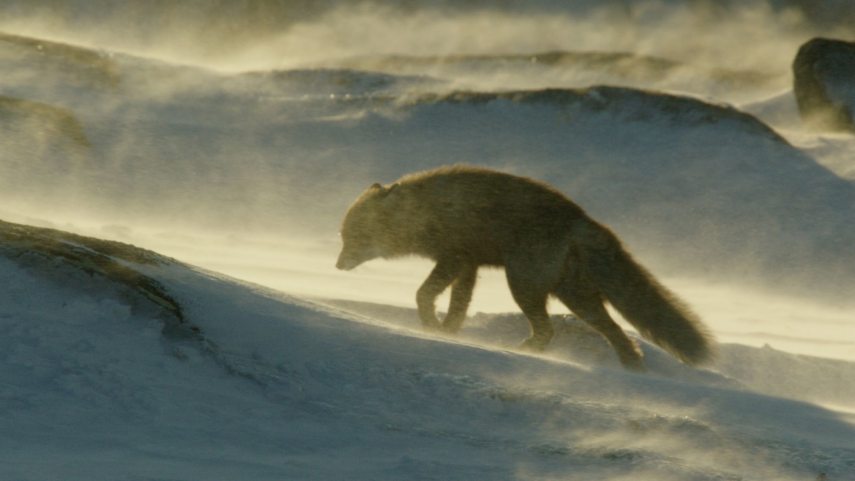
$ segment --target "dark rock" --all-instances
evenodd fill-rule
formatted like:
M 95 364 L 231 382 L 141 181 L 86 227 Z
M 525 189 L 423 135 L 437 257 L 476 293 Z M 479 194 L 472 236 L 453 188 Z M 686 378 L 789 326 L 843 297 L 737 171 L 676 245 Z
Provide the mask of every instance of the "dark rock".
M 811 128 L 822 131 L 844 131 L 855 132 L 855 122 L 852 117 L 855 113 L 855 43 L 823 38 L 814 38 L 801 46 L 793 62 L 794 90 L 800 114 L 805 124 Z

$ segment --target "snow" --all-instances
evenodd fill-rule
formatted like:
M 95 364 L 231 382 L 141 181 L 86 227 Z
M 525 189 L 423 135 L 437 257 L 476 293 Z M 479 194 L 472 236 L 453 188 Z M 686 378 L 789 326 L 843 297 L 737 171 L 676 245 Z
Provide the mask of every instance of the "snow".
M 280 11 L 272 7 L 263 26 L 232 2 L 234 26 L 248 21 L 259 28 L 233 39 L 202 5 L 166 22 L 133 20 L 159 12 L 157 5 L 129 11 L 65 0 L 61 18 L 16 1 L 0 21 L 0 148 L 0 220 L 58 229 L 0 229 L 0 479 L 69 479 L 432 479 L 777 480 L 855 480 L 855 330 L 851 293 L 855 291 L 855 168 L 852 135 L 821 135 L 803 129 L 790 85 L 789 65 L 801 41 L 832 28 L 814 23 L 821 8 L 802 13 L 757 1 L 725 14 L 666 1 L 601 10 L 601 2 L 534 2 L 524 8 L 414 1 L 411 10 L 323 7 L 271 30 Z M 637 257 L 696 310 L 721 342 L 718 361 L 702 370 L 686 367 L 652 345 L 641 343 L 650 371 L 640 375 L 623 371 L 603 340 L 557 305 L 551 305 L 557 336 L 542 357 L 516 351 L 528 329 L 498 270 L 480 272 L 471 315 L 459 337 L 434 337 L 418 329 L 413 293 L 432 266 L 423 260 L 375 261 L 346 274 L 334 270 L 340 219 L 352 199 L 373 182 L 390 182 L 408 172 L 456 162 L 477 164 L 548 181 L 614 229 Z M 125 243 L 90 241 L 64 231 Z
M 603 343 L 574 320 L 565 320 L 555 344 L 544 356 L 524 355 L 501 346 L 520 339 L 521 317 L 483 315 L 463 339 L 433 338 L 413 329 L 412 311 L 377 313 L 378 306 L 333 307 L 303 300 L 177 263 L 130 266 L 162 283 L 184 308 L 186 318 L 202 331 L 199 336 L 174 336 L 163 330 L 164 320 L 153 309 L 131 309 L 108 279 L 79 270 L 71 263 L 24 267 L 9 258 L 0 258 L 2 293 L 3 410 L 0 472 L 5 479 L 472 479 L 550 479 L 554 477 L 616 479 L 808 479 L 821 471 L 841 480 L 855 472 L 852 415 L 797 400 L 827 380 L 799 374 L 809 369 L 851 377 L 855 364 L 785 354 L 798 367 L 789 373 L 791 396 L 768 395 L 781 383 L 757 382 L 749 365 L 767 363 L 764 374 L 783 364 L 781 352 L 723 345 L 723 365 L 736 364 L 733 375 L 687 368 L 646 344 L 651 372 L 641 375 L 621 371 Z M 588 362 L 583 364 L 566 357 L 574 352 Z

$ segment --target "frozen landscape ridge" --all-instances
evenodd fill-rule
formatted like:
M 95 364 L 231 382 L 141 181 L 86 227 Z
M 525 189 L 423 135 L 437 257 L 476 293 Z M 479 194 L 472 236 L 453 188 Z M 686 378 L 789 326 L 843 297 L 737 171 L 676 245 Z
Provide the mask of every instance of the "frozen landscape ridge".
M 844 119 L 855 104 L 841 64 L 817 48 L 795 63 L 803 45 L 846 47 L 846 42 L 809 41 L 818 36 L 852 41 L 848 2 L 752 1 L 724 6 L 718 2 L 493 2 L 301 2 L 277 0 L 158 2 L 94 2 L 79 0 L 5 0 L 0 7 L 0 324 L 0 478 L 16 480 L 332 479 L 665 480 L 855 480 L 855 161 L 855 137 L 848 131 L 829 132 L 803 122 L 793 76 L 803 72 Z M 387 183 L 407 173 L 454 163 L 468 163 L 547 181 L 615 231 L 637 259 L 695 309 L 720 341 L 718 360 L 700 370 L 685 366 L 642 341 L 649 373 L 626 373 L 603 340 L 568 313 L 552 307 L 556 337 L 542 356 L 514 349 L 529 333 L 500 271 L 484 271 L 478 280 L 471 315 L 458 337 L 431 336 L 419 329 L 413 294 L 431 266 L 415 259 L 368 263 L 347 274 L 334 270 L 341 218 L 353 198 L 374 182 Z

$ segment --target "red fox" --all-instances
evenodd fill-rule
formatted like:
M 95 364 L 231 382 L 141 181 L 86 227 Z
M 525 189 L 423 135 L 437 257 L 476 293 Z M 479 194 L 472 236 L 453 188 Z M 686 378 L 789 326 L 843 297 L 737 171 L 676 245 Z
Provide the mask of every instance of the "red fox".
M 416 300 L 420 319 L 425 328 L 457 332 L 465 319 L 480 266 L 504 267 L 511 294 L 531 324 L 531 335 L 522 343 L 525 348 L 542 351 L 553 337 L 553 328 L 546 309 L 548 296 L 553 295 L 607 339 L 626 368 L 643 370 L 642 353 L 605 310 L 604 301 L 609 302 L 644 336 L 687 364 L 699 364 L 711 358 L 713 339 L 698 317 L 632 258 L 612 231 L 592 219 L 577 205 L 554 188 L 534 180 L 477 167 L 449 166 L 405 176 L 389 186 L 374 184 L 355 201 L 345 215 L 341 229 L 343 247 L 337 262 L 337 269 L 349 270 L 371 259 L 416 255 L 435 260 L 435 267 L 418 290 Z M 447 314 L 441 324 L 435 313 L 435 299 L 450 286 L 452 290 Z

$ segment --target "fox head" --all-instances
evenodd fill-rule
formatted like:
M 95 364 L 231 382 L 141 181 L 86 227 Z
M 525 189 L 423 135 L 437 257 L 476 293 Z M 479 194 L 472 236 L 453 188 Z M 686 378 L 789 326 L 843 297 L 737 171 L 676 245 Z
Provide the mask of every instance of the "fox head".
M 391 248 L 388 244 L 388 224 L 390 205 L 390 195 L 397 186 L 385 187 L 379 184 L 374 184 L 365 191 L 354 203 L 347 212 L 343 221 L 340 233 L 343 242 L 343 246 L 336 265 L 339 270 L 350 270 L 367 261 L 380 257 L 385 257 L 391 255 Z

